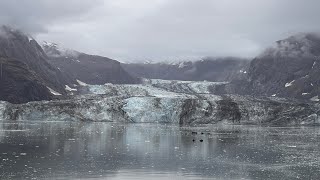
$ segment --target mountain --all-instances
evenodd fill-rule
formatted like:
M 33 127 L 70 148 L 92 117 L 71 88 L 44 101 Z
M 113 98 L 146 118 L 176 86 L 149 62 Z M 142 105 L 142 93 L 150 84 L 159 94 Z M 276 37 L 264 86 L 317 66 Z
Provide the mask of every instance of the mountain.
M 6 100 L 15 103 L 20 103 L 37 100 L 47 100 L 52 98 L 52 92 L 58 92 L 62 94 L 66 94 L 65 85 L 72 83 L 71 79 L 64 75 L 47 61 L 47 57 L 40 46 L 34 39 L 20 31 L 11 28 L 6 26 L 0 26 L 0 43 L 1 75 L 0 86 L 1 84 L 0 96 L 0 100 Z
M 194 81 L 216 81 L 214 82 L 230 81 L 235 78 L 238 78 L 246 75 L 247 71 L 246 69 L 250 61 L 244 59 L 236 58 L 230 58 L 205 58 L 201 60 L 193 62 L 189 61 L 176 63 L 142 63 L 122 64 L 122 65 L 126 71 L 135 76 L 146 78 L 155 79 L 175 80 Z
M 138 83 L 139 79 L 131 76 L 122 68 L 119 62 L 105 57 L 90 55 L 72 50 L 60 48 L 57 44 L 49 43 L 44 43 L 42 47 L 30 36 L 18 30 L 5 26 L 0 26 L 0 52 L 1 76 L 0 83 L 1 87 L 0 92 L 0 100 L 4 100 L 13 103 L 23 103 L 31 101 L 58 99 L 57 95 L 62 95 L 73 94 L 74 88 L 78 85 L 86 83 L 91 84 L 97 84 L 114 83 L 118 84 L 131 83 Z
M 122 67 L 118 61 L 107 58 L 101 56 L 91 55 L 68 49 L 62 48 L 57 44 L 53 43 L 45 42 L 42 44 L 42 48 L 49 58 L 49 63 L 59 69 L 62 73 L 66 74 L 72 78 L 90 84 L 103 84 L 107 83 L 122 84 L 130 84 L 137 83 L 138 79 L 128 74 Z
M 320 89 L 320 36 L 314 33 L 305 33 L 292 36 L 283 40 L 277 41 L 273 47 L 269 48 L 259 56 L 254 59 L 250 64 L 248 71 L 247 87 L 246 92 L 247 94 L 293 98 L 303 99 L 315 101 L 319 101 Z

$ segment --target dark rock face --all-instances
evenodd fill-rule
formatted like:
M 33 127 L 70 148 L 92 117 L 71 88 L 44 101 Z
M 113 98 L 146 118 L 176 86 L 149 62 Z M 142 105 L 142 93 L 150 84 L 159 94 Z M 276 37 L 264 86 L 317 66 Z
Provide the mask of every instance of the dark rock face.
M 77 79 L 86 83 L 91 84 L 103 84 L 107 83 L 122 84 L 130 84 L 137 83 L 138 79 L 131 76 L 122 68 L 119 62 L 105 57 L 90 55 L 72 50 L 65 49 L 61 48 L 56 44 L 52 43 L 44 42 L 43 47 L 44 50 L 49 57 L 51 64 L 59 69 L 62 73 L 66 74 L 76 80 Z
M 0 30 L 5 33 L 0 38 L 0 55 L 3 57 L 8 57 L 24 63 L 37 74 L 38 74 L 44 84 L 48 86 L 53 89 L 63 93 L 65 92 L 64 85 L 69 83 L 69 79 L 62 74 L 58 69 L 48 63 L 46 54 L 44 53 L 42 49 L 36 41 L 19 31 L 8 28 L 3 26 Z
M 218 117 L 222 119 L 226 119 L 233 122 L 234 123 L 240 123 L 240 121 L 242 118 L 242 114 L 240 111 L 238 104 L 235 102 L 230 98 L 226 98 L 226 99 L 221 100 L 217 102 L 219 111 L 217 114 Z
M 248 63 L 250 62 L 247 60 L 236 58 L 223 58 L 215 59 L 211 58 L 207 58 L 200 61 L 192 62 L 183 62 L 175 64 L 156 63 L 154 64 L 122 64 L 122 65 L 126 71 L 135 76 L 146 78 L 155 79 L 175 80 L 194 81 L 201 81 L 205 80 L 209 81 L 218 82 L 230 81 L 236 78 L 237 79 L 241 77 L 246 75 Z
M 278 41 L 274 47 L 268 49 L 261 55 L 253 60 L 250 65 L 248 72 L 247 86 L 246 93 L 249 94 L 260 95 L 285 97 L 303 99 L 310 99 L 317 100 L 317 97 L 320 93 L 319 84 L 320 86 L 320 36 L 313 34 L 302 34 L 290 37 L 284 40 Z
M 68 77 L 64 76 L 58 69 L 48 63 L 46 55 L 36 41 L 26 35 L 18 30 L 14 30 L 3 25 L 0 29 L 0 55 L 2 67 L 2 74 L 0 96 L 0 100 L 7 100 L 14 103 L 20 103 L 35 100 L 43 100 L 50 99 L 51 95 L 46 86 L 62 94 L 66 94 L 64 86 L 72 81 Z
M 0 58 L 0 72 L 1 70 L 0 79 L 0 96 L 1 100 L 2 100 L 14 103 L 23 103 L 31 101 L 48 100 L 52 98 L 52 96 L 48 89 L 39 81 L 40 79 L 35 72 L 31 70 L 27 65 L 19 61 L 14 60 L 6 58 Z

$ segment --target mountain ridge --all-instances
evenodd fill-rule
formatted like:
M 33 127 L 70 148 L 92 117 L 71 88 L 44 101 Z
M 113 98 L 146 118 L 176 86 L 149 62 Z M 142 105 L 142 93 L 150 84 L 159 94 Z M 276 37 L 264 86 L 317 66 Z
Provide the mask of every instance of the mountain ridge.
M 247 65 L 249 64 L 249 60 L 240 58 L 227 57 L 223 58 L 208 58 L 210 57 L 195 61 L 189 61 L 171 62 L 143 63 L 132 63 L 122 64 L 125 70 L 135 76 L 140 77 L 154 79 L 176 80 L 195 81 L 217 81 L 221 82 L 230 81 L 235 78 L 245 75 L 247 72 Z
M 45 41 L 42 45 L 42 48 L 49 58 L 49 63 L 56 67 L 61 71 L 74 79 L 77 79 L 89 84 L 103 84 L 107 83 L 124 84 L 134 84 L 139 82 L 139 79 L 129 75 L 122 67 L 118 61 L 105 57 L 96 55 L 92 55 L 84 53 L 70 49 L 63 48 L 55 43 L 50 43 Z

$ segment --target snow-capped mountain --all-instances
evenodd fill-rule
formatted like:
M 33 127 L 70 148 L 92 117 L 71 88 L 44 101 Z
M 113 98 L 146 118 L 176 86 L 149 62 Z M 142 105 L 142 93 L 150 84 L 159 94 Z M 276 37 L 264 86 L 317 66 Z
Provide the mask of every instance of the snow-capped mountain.
M 247 65 L 249 64 L 249 60 L 242 59 L 238 58 L 206 58 L 201 60 L 195 61 L 166 62 L 152 63 L 140 63 L 122 64 L 122 65 L 126 71 L 136 76 L 146 78 L 160 79 L 175 80 L 186 80 L 201 81 L 205 80 L 210 81 L 218 81 L 222 82 L 227 81 L 231 81 L 232 79 L 241 77 L 245 75 L 247 71 Z
M 72 57 L 77 58 L 80 54 L 81 53 L 74 50 L 64 48 L 59 46 L 59 45 L 55 43 L 51 43 L 43 40 L 42 47 L 44 51 L 47 55 L 47 56 L 52 57 Z

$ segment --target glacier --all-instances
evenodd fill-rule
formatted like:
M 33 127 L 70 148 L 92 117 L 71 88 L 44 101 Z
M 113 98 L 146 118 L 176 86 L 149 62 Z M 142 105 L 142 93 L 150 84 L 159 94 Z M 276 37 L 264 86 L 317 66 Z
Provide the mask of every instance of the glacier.
M 184 125 L 217 124 L 217 123 L 240 124 L 273 125 L 283 125 L 287 126 L 302 125 L 317 125 L 320 121 L 320 107 L 319 103 L 313 102 L 307 102 L 303 103 L 292 100 L 281 99 L 276 97 L 263 97 L 259 98 L 255 97 L 225 94 L 226 95 L 215 95 L 209 90 L 215 87 L 226 83 L 202 82 L 180 81 L 145 79 L 142 84 L 128 85 L 117 85 L 111 84 L 78 86 L 78 95 L 71 96 L 51 101 L 30 102 L 25 104 L 12 104 L 5 102 L 0 102 L 0 120 L 24 120 L 47 121 L 83 121 L 96 122 L 101 121 L 110 122 L 133 123 L 166 123 Z

